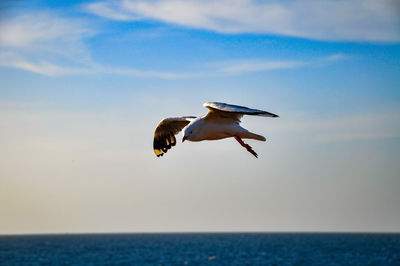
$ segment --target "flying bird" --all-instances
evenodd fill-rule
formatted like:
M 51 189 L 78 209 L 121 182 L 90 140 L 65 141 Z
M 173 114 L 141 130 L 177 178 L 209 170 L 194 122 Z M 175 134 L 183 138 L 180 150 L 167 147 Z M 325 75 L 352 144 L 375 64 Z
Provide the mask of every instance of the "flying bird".
M 182 143 L 186 140 L 196 142 L 206 140 L 217 140 L 232 137 L 236 139 L 245 149 L 257 158 L 257 153 L 241 139 L 253 139 L 261 141 L 266 141 L 265 137 L 251 132 L 240 126 L 240 119 L 245 115 L 249 115 L 269 117 L 279 117 L 278 115 L 268 112 L 236 105 L 216 102 L 208 102 L 202 105 L 209 110 L 207 114 L 199 117 L 189 116 L 167 118 L 160 121 L 155 130 L 153 144 L 154 151 L 157 157 L 163 156 L 170 148 L 176 145 L 176 140 L 175 135 L 183 130 L 183 134 Z

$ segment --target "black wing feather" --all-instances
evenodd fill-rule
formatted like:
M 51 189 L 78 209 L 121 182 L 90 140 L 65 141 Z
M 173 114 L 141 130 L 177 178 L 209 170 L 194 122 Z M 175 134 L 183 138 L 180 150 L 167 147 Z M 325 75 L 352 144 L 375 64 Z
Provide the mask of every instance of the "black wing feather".
M 192 121 L 196 117 L 190 116 L 186 116 L 184 117 L 168 118 L 163 120 L 158 124 L 156 129 L 154 133 L 153 146 L 154 151 L 157 157 L 163 156 L 169 149 L 176 145 L 176 140 L 175 135 L 179 133 L 182 129 Z

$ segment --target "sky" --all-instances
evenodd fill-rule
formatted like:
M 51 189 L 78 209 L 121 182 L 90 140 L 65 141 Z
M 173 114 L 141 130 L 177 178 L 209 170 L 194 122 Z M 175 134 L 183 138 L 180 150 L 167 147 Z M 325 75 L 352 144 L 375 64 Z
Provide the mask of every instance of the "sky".
M 0 1 L 0 234 L 123 232 L 311 231 L 400 232 L 400 4 L 394 0 L 295 0 L 273 1 L 239 0 L 232 1 L 166 0 L 101 0 L 97 1 Z M 167 117 L 206 114 L 202 104 L 209 101 L 218 101 L 255 108 L 278 114 L 281 118 L 244 117 L 241 122 L 244 127 L 267 138 L 267 142 L 247 141 L 260 156 L 256 159 L 232 139 L 179 143 L 164 156 L 158 159 L 152 150 L 153 133 L 158 122 Z

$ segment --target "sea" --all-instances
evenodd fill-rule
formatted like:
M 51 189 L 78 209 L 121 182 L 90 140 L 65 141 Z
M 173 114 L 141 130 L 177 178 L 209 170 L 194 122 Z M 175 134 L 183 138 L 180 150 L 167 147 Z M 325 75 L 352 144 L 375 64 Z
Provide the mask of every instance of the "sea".
M 360 233 L 156 233 L 136 234 L 68 234 L 36 235 L 6 235 L 0 236 L 0 265 L 400 265 L 400 234 Z

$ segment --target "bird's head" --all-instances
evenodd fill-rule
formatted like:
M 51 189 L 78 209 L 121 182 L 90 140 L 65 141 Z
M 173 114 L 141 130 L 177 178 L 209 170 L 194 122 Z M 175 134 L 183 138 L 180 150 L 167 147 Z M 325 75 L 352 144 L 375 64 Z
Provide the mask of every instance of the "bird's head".
M 195 132 L 195 127 L 192 125 L 190 125 L 186 127 L 183 130 L 183 135 L 182 142 L 184 142 L 186 140 L 194 140 L 195 134 L 196 130 Z

